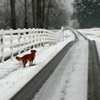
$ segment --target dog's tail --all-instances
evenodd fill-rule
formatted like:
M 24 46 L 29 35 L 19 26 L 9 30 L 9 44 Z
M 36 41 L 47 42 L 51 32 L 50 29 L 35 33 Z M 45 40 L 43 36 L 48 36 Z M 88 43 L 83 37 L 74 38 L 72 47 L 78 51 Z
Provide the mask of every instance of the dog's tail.
M 23 59 L 20 57 L 16 56 L 16 60 L 21 61 Z

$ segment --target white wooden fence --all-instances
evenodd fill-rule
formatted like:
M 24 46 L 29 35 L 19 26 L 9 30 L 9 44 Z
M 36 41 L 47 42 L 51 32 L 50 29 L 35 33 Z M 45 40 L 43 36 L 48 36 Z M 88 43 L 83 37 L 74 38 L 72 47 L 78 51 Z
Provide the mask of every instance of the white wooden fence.
M 12 59 L 14 55 L 19 54 L 23 51 L 24 51 L 34 48 L 32 47 L 42 46 L 46 44 L 51 44 L 49 45 L 55 44 L 60 40 L 62 36 L 62 32 L 61 31 L 57 32 L 53 32 L 48 30 L 42 29 L 19 29 L 15 30 L 9 29 L 11 30 L 1 30 L 0 33 L 0 62 L 4 62 L 4 60 L 8 59 L 10 56 L 11 58 Z

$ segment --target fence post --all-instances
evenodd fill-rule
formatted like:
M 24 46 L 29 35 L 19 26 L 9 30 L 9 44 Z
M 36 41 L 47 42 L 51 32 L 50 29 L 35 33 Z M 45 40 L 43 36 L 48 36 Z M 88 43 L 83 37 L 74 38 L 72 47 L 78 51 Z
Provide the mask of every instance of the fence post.
M 35 44 L 35 34 L 34 27 L 32 30 L 31 36 L 32 35 L 31 39 L 32 39 L 32 49 L 36 46 L 34 45 Z M 33 45 L 33 41 L 34 43 L 34 44 Z
M 11 56 L 11 61 L 13 58 L 13 32 L 12 31 L 14 30 L 10 29 L 10 44 Z
M 47 35 L 45 30 L 45 32 L 44 43 L 45 45 L 47 42 Z
M 41 29 L 39 29 L 38 35 L 37 39 L 38 37 L 38 48 L 40 45 L 40 39 Z
M 4 61 L 4 31 L 3 28 L 0 32 L 1 37 L 0 42 L 1 40 L 1 51 L 2 55 L 1 60 L 2 64 Z
M 42 43 L 44 47 L 44 38 L 45 34 L 44 36 L 45 30 L 42 34 Z
M 39 37 L 39 46 L 42 46 L 41 40 L 41 36 L 42 30 L 40 30 Z
M 62 41 L 64 41 L 64 27 L 61 27 L 62 37 Z
M 24 27 L 24 42 L 25 46 L 24 51 L 25 53 L 27 48 L 26 47 L 27 44 L 26 41 L 26 29 Z
M 35 30 L 37 29 L 33 28 L 32 31 L 32 43 L 33 41 L 35 45 Z M 35 46 L 36 45 L 32 46 L 35 47 Z
M 42 37 L 43 31 L 43 29 L 41 29 L 40 36 L 40 46 L 43 46 L 43 41 L 42 43 L 43 39 Z
M 41 38 L 40 37 L 41 45 L 42 46 L 44 46 L 43 41 L 43 34 L 44 32 L 42 28 L 40 36 Z
M 18 54 L 22 53 L 21 52 L 21 40 L 20 42 L 21 38 L 20 28 L 18 28 L 18 37 L 19 47 Z
M 45 32 L 45 42 L 47 45 L 47 32 Z
M 31 31 L 31 28 L 27 29 L 29 30 L 29 43 L 30 45 L 32 40 L 31 33 L 32 35 Z M 29 49 L 31 50 L 31 47 L 33 46 L 29 45 Z
M 38 47 L 38 29 L 36 29 L 35 34 L 35 47 Z

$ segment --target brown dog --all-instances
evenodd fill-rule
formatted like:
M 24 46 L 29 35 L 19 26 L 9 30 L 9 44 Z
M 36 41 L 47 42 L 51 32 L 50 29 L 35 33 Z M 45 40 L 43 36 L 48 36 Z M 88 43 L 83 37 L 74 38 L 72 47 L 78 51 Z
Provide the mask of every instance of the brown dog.
M 26 64 L 29 60 L 29 66 L 32 66 L 33 61 L 35 58 L 35 56 L 36 50 L 31 50 L 31 53 L 29 54 L 23 55 L 25 56 L 19 57 L 17 55 L 16 60 L 21 61 L 22 61 L 24 68 L 26 67 Z

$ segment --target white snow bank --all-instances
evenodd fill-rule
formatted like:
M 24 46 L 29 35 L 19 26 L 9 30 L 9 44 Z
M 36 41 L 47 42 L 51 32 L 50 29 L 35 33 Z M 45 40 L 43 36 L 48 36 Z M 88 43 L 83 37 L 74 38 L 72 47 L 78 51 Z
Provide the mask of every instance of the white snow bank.
M 100 60 L 100 28 L 91 28 L 89 29 L 81 29 L 77 30 L 79 31 L 85 35 L 87 35 L 85 36 L 92 40 L 95 40 L 96 42 L 98 52 L 99 58 Z
M 94 40 L 100 41 L 100 28 L 93 28 L 89 29 L 78 29 L 78 31 L 79 31 L 83 34 L 87 36 L 89 39 Z

